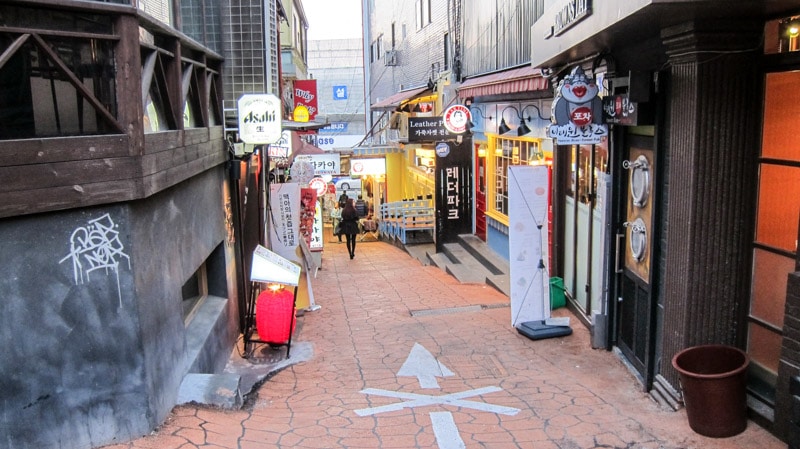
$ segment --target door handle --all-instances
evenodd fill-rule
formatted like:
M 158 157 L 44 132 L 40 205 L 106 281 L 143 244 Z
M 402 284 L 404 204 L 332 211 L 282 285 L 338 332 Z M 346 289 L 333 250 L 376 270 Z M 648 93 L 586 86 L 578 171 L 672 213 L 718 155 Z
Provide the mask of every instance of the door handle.
M 624 270 L 620 268 L 620 250 L 621 246 L 620 244 L 621 238 L 624 238 L 625 234 L 621 234 L 617 233 L 615 236 L 615 274 L 622 274 Z

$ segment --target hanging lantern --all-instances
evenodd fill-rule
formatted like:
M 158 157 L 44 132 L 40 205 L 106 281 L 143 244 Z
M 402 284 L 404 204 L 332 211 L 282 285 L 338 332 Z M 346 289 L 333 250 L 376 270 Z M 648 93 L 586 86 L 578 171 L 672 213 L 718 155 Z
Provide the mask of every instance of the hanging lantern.
M 261 341 L 274 344 L 284 344 L 288 342 L 296 327 L 294 300 L 294 294 L 292 290 L 287 289 L 281 284 L 271 284 L 259 294 L 256 304 L 256 328 Z

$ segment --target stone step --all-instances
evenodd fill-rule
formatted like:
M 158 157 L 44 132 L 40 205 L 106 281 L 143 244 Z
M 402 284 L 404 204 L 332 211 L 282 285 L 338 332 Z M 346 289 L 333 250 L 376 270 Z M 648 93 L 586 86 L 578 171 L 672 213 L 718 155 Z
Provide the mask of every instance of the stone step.
M 241 376 L 234 374 L 210 374 L 190 373 L 185 376 L 181 384 L 178 395 L 177 404 L 188 404 L 192 403 L 210 405 L 226 409 L 237 409 L 241 407 L 242 403 L 242 393 L 240 389 Z
M 477 259 L 489 270 L 494 274 L 508 274 L 510 270 L 508 261 L 498 255 L 488 247 L 486 243 L 474 234 L 463 234 L 459 236 L 459 240 L 467 251 L 468 251 Z
M 477 259 L 459 243 L 447 243 L 442 245 L 443 252 L 452 263 L 448 265 L 448 269 L 451 275 L 455 276 L 461 283 L 485 283 L 488 276 L 493 274 Z

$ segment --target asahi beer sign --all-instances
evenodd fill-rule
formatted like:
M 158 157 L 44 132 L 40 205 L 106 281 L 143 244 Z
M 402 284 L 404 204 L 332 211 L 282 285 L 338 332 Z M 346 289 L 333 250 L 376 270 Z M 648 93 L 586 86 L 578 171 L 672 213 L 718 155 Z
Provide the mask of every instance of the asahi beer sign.
M 278 142 L 281 138 L 282 130 L 281 100 L 273 94 L 244 94 L 238 101 L 238 116 L 239 136 L 242 141 L 249 144 L 270 144 Z
M 604 123 L 602 101 L 599 95 L 599 89 L 592 78 L 586 75 L 581 67 L 577 66 L 559 83 L 552 109 L 552 119 L 553 123 L 548 129 L 548 136 L 556 140 L 558 145 L 585 144 L 599 144 L 608 133 L 608 125 Z

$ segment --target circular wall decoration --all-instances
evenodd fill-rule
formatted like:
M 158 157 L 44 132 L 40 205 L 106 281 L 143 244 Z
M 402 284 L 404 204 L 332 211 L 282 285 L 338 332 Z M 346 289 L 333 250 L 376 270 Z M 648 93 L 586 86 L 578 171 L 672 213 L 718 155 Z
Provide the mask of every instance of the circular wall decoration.
M 647 232 L 645 224 L 641 218 L 637 218 L 634 222 L 632 226 L 629 227 L 630 231 L 629 242 L 630 240 L 630 247 L 633 258 L 637 261 L 643 261 L 647 245 Z
M 630 188 L 634 206 L 641 208 L 646 206 L 649 197 L 650 189 L 650 176 L 649 171 L 650 165 L 647 159 L 644 155 L 640 155 L 634 164 L 631 173 Z
M 313 178 L 315 174 L 315 169 L 313 164 L 307 161 L 301 160 L 295 160 L 290 170 L 290 173 L 293 181 L 298 183 L 305 184 L 309 182 Z

